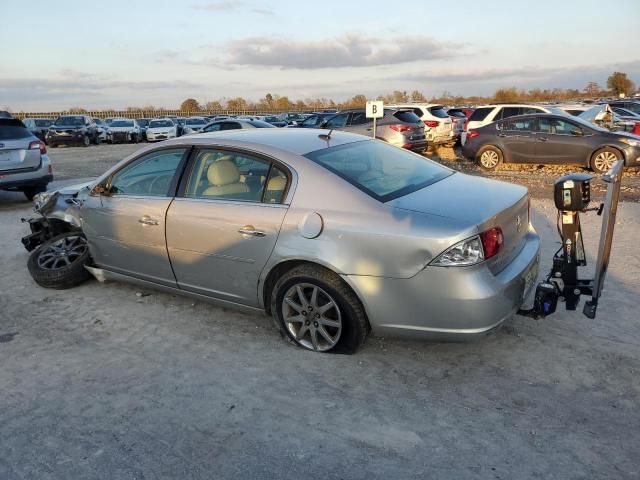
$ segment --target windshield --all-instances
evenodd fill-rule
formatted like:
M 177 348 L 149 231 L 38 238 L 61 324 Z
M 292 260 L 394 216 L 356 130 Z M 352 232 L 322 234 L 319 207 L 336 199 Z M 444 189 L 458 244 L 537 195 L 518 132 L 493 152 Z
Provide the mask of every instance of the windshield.
M 43 120 L 35 120 L 35 123 L 36 127 L 48 127 L 52 125 L 53 123 L 53 121 L 51 120 L 45 119 Z
M 82 126 L 86 123 L 84 117 L 80 116 L 64 116 L 57 119 L 53 125 L 60 126 Z
M 251 120 L 253 121 L 248 121 L 248 123 L 257 128 L 278 128 L 273 125 L 264 121 L 258 120 Z
M 186 125 L 204 125 L 207 123 L 204 119 L 198 118 L 191 118 L 186 120 Z
M 379 201 L 385 202 L 406 195 L 443 179 L 454 172 L 432 161 L 403 149 L 378 141 L 362 141 L 316 151 L 304 155 L 309 159 L 323 166 Z
M 281 121 L 275 116 L 266 116 L 264 119 L 264 121 L 269 122 L 276 122 Z
M 173 127 L 174 125 L 172 121 L 168 120 L 152 120 L 149 124 L 149 128 Z
M 132 127 L 134 126 L 133 121 L 127 120 L 115 120 L 111 122 L 110 127 Z

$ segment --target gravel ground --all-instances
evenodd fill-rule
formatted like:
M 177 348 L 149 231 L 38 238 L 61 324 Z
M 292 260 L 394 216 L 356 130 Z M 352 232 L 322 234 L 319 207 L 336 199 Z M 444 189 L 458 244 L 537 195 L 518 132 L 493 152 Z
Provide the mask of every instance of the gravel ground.
M 580 167 L 572 166 L 510 165 L 502 165 L 499 171 L 489 174 L 478 169 L 474 163 L 468 161 L 463 158 L 459 147 L 454 148 L 440 147 L 433 151 L 426 152 L 428 156 L 452 168 L 467 173 L 488 176 L 496 179 L 526 185 L 534 198 L 549 198 L 552 191 L 553 182 L 559 176 L 574 171 L 582 171 Z M 103 144 L 86 148 L 78 147 L 61 147 L 48 150 L 54 165 L 54 171 L 56 179 L 70 179 L 97 176 L 122 159 L 141 148 L 144 145 L 113 145 Z M 621 194 L 621 198 L 626 201 L 640 202 L 640 169 L 636 168 L 626 170 Z M 594 199 L 598 199 L 605 191 L 605 186 L 600 182 L 594 182 L 593 189 Z
M 494 333 L 474 343 L 422 343 L 372 337 L 355 356 L 311 354 L 285 344 L 266 316 L 243 314 L 178 297 L 114 283 L 102 284 L 92 281 L 72 290 L 56 291 L 37 288 L 26 270 L 27 253 L 18 242 L 27 229 L 18 219 L 29 215 L 30 207 L 20 194 L 0 193 L 0 260 L 4 274 L 0 278 L 0 479 L 174 479 L 178 478 L 289 479 L 311 478 L 346 479 L 530 479 L 636 479 L 640 477 L 640 327 L 637 314 L 640 289 L 640 257 L 636 248 L 640 229 L 640 204 L 621 204 L 608 279 L 597 319 L 589 320 L 579 312 L 561 312 L 541 322 L 517 316 Z M 122 157 L 137 147 L 104 146 L 73 150 L 74 160 L 61 161 L 65 149 L 53 151 L 58 177 L 86 177 L 103 171 L 113 159 L 113 151 Z M 534 222 L 543 239 L 543 272 L 549 269 L 552 252 L 558 247 L 553 204 L 547 200 L 533 201 Z M 595 257 L 599 217 L 589 214 L 583 219 L 588 256 Z

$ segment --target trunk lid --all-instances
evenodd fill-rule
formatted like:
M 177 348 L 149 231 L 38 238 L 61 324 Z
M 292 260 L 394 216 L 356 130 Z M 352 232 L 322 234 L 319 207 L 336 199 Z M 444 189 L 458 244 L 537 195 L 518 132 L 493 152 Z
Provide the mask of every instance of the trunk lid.
M 0 140 L 0 174 L 5 174 L 23 172 L 36 170 L 40 167 L 41 161 L 41 156 L 39 148 L 33 149 L 29 149 L 29 144 L 33 141 L 38 140 L 34 137 L 30 137 L 25 139 L 15 140 Z
M 529 226 L 529 196 L 526 188 L 518 185 L 458 173 L 454 173 L 445 179 L 405 196 L 393 200 L 387 203 L 397 208 L 454 219 L 469 227 L 476 227 L 478 233 L 482 232 L 494 227 L 501 227 L 504 238 L 504 242 L 498 254 L 488 260 L 488 265 L 493 273 L 498 273 L 510 263 L 524 245 Z

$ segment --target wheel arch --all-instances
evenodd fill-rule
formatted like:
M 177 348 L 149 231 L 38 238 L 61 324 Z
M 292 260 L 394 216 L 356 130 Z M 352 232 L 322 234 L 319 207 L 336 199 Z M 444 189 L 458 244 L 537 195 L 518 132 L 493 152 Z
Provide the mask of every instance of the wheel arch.
M 510 157 L 506 154 L 504 149 L 500 146 L 494 143 L 486 143 L 478 147 L 475 153 L 475 160 L 479 162 L 479 157 L 480 153 L 484 148 L 489 147 L 495 148 L 497 150 L 501 153 L 502 157 L 502 163 L 512 163 Z
M 618 146 L 610 144 L 605 144 L 597 147 L 598 148 L 593 149 L 588 158 L 588 166 L 591 167 L 591 163 L 596 153 L 602 149 L 609 148 L 614 150 L 620 154 L 623 160 L 624 166 L 627 166 L 627 158 L 623 150 Z

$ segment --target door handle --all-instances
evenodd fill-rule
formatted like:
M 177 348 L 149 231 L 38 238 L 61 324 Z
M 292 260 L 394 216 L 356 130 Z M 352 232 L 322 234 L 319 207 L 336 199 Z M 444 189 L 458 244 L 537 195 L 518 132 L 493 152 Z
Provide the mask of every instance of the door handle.
M 145 225 L 150 225 L 152 226 L 159 225 L 159 220 L 155 219 L 152 218 L 147 215 L 143 215 L 138 221 L 140 224 Z
M 266 233 L 263 231 L 257 230 L 251 225 L 246 225 L 237 231 L 241 234 L 243 235 L 257 237 L 265 237 Z

